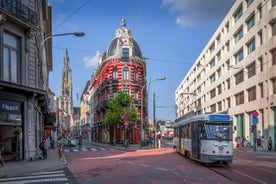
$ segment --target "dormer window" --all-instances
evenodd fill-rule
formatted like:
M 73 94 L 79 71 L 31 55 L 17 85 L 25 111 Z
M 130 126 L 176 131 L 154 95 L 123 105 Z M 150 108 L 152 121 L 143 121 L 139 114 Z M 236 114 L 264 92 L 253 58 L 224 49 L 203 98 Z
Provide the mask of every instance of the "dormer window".
M 123 62 L 129 62 L 129 49 L 127 48 L 123 48 L 122 51 L 122 58 Z

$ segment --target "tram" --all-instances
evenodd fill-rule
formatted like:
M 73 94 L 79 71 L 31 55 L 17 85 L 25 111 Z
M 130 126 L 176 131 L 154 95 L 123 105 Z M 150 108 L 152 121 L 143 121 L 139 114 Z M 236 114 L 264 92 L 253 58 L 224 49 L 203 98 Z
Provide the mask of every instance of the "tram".
M 233 122 L 231 116 L 226 114 L 204 114 L 200 115 L 185 115 L 175 120 L 174 128 L 173 143 L 173 147 L 181 154 L 186 156 L 191 159 L 207 164 L 212 163 L 218 163 L 227 164 L 232 163 L 233 155 L 233 147 L 232 128 Z

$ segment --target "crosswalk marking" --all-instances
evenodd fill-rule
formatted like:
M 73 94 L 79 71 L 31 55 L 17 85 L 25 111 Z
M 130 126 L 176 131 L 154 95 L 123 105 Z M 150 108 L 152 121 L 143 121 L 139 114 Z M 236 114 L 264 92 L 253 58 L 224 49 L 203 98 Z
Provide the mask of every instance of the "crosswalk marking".
M 43 172 L 33 173 L 33 174 L 22 176 L 13 177 L 5 178 L 0 178 L 0 183 L 3 184 L 20 184 L 35 183 L 52 182 L 50 183 L 57 182 L 63 182 L 63 181 L 67 183 L 68 180 L 63 170 L 57 170 L 59 171 Z
M 101 151 L 113 151 L 116 149 L 110 148 L 89 148 L 83 147 L 81 148 L 64 148 L 63 151 L 66 152 L 80 152 L 85 151 L 83 152 L 88 151 L 94 151 L 92 152 Z

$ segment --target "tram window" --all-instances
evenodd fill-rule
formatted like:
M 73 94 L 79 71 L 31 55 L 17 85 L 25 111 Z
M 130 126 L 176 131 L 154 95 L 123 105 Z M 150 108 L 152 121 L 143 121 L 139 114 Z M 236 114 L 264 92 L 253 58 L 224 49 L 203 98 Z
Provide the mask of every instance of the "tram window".
M 211 139 L 217 139 L 228 140 L 232 139 L 232 132 L 230 127 L 232 126 L 228 124 L 206 124 L 207 137 Z

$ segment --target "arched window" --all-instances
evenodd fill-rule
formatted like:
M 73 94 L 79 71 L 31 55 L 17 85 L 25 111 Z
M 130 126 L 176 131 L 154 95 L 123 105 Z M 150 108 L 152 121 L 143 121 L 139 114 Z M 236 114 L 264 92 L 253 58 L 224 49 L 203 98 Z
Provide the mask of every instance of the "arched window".
M 123 80 L 129 80 L 129 68 L 128 67 L 124 67 L 123 70 Z
M 138 72 L 135 68 L 134 73 L 134 82 L 138 82 Z
M 113 80 L 117 80 L 118 76 L 118 71 L 115 67 L 113 70 Z

